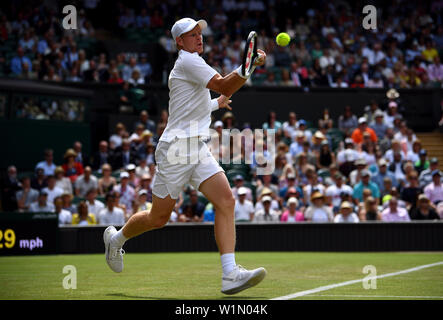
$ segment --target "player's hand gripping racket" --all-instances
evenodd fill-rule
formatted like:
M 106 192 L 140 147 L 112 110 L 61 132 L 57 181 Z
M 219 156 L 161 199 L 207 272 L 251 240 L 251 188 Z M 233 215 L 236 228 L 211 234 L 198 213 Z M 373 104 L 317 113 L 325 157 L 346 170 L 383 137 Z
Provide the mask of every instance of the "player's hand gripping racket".
M 251 31 L 248 36 L 245 46 L 243 54 L 241 73 L 241 75 L 245 78 L 249 78 L 250 76 L 253 72 L 255 68 L 254 63 L 258 56 L 257 49 L 257 34 L 255 31 Z

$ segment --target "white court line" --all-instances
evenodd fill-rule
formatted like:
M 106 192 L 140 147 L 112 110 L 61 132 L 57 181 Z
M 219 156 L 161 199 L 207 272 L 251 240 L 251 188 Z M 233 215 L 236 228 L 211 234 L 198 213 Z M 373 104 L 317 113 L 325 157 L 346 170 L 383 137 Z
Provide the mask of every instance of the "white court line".
M 414 299 L 443 299 L 443 296 L 393 296 L 373 295 L 309 295 L 312 297 L 342 297 L 361 298 L 395 298 Z
M 329 285 L 316 288 L 295 293 L 275 298 L 270 300 L 287 300 L 296 298 L 332 289 L 362 282 L 364 280 L 379 279 L 387 277 L 395 276 L 420 270 L 440 265 L 443 265 L 443 261 L 434 263 L 431 264 L 423 265 L 408 269 L 382 275 L 360 279 L 352 280 L 334 284 Z

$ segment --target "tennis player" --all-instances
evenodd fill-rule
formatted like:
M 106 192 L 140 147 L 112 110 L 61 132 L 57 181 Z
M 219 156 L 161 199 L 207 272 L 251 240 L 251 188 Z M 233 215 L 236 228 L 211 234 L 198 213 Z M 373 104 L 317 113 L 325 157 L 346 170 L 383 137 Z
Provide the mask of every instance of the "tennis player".
M 123 269 L 123 244 L 129 239 L 148 231 L 163 227 L 169 219 L 183 186 L 188 183 L 203 193 L 213 205 L 216 211 L 214 227 L 216 241 L 220 254 L 223 274 L 221 293 L 234 294 L 258 284 L 267 275 L 264 267 L 248 271 L 235 262 L 235 240 L 236 242 L 234 215 L 235 199 L 223 170 L 210 152 L 205 142 L 209 136 L 210 116 L 211 112 L 220 108 L 230 109 L 231 95 L 241 88 L 248 78 L 241 74 L 241 67 L 223 77 L 207 64 L 200 55 L 203 51 L 202 29 L 207 28 L 207 22 L 203 20 L 196 21 L 190 18 L 182 18 L 173 25 L 171 32 L 179 51 L 177 59 L 168 79 L 168 85 L 170 92 L 168 124 L 159 140 L 155 154 L 157 170 L 153 184 L 152 210 L 139 212 L 133 215 L 118 232 L 114 226 L 109 226 L 104 233 L 106 261 L 113 271 L 120 273 Z M 197 157 L 197 161 L 175 161 L 172 150 L 177 150 L 184 145 L 189 147 L 188 159 Z M 259 55 L 254 64 L 259 67 L 265 63 L 266 55 L 262 50 L 257 50 Z M 219 97 L 211 100 L 210 90 L 220 93 Z

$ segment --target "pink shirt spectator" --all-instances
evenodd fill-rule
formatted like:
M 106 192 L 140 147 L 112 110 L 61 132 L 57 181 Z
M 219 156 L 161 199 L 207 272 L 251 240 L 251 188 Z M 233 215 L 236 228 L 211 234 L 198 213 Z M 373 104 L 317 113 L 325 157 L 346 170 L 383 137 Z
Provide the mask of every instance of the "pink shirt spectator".
M 391 222 L 406 221 L 410 221 L 410 218 L 408 213 L 406 209 L 399 207 L 398 206 L 396 212 L 391 212 L 391 210 L 389 207 L 382 211 L 382 221 Z
M 302 212 L 298 211 L 295 212 L 295 215 L 291 215 L 289 214 L 289 210 L 287 210 L 282 214 L 280 222 L 294 222 L 305 221 L 304 216 Z M 295 217 L 295 221 L 294 219 Z
M 434 182 L 429 183 L 424 189 L 424 193 L 429 199 L 432 203 L 437 203 L 435 202 L 443 201 L 443 188 L 442 184 L 436 185 L 435 186 Z

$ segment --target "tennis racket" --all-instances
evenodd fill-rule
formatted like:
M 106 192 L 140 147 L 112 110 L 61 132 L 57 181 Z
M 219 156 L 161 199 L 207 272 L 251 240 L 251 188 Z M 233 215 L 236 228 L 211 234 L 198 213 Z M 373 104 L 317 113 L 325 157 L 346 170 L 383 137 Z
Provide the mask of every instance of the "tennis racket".
M 252 73 L 254 70 L 253 66 L 254 66 L 255 59 L 258 57 L 257 50 L 257 34 L 255 31 L 251 31 L 248 36 L 243 53 L 242 66 L 241 72 L 244 77 L 249 77 Z

